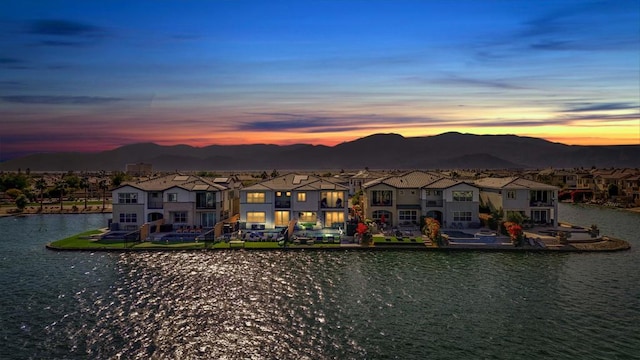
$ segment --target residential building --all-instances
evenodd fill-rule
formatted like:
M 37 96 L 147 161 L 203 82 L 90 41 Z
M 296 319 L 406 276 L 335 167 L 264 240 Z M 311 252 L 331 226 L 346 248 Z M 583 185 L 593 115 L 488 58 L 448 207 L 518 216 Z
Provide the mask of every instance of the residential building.
M 137 163 L 133 164 L 126 164 L 125 168 L 125 172 L 129 175 L 136 176 L 150 176 L 152 173 L 152 164 L 142 163 Z
M 489 177 L 476 180 L 475 184 L 480 190 L 480 204 L 487 206 L 492 210 L 503 210 L 505 221 L 512 212 L 517 212 L 530 219 L 533 223 L 540 224 L 552 224 L 555 228 L 558 224 L 558 187 L 517 177 L 511 177 L 499 178 Z
M 421 217 L 424 216 L 421 195 L 423 187 L 436 181 L 442 178 L 440 175 L 419 171 L 414 171 L 400 175 L 383 177 L 363 184 L 363 192 L 362 203 L 364 216 L 379 223 L 392 226 L 410 224 L 418 225 Z
M 443 227 L 475 228 L 480 226 L 479 217 L 479 188 L 471 182 L 443 178 L 422 187 L 421 205 L 422 213 L 426 216 L 438 220 Z
M 213 228 L 215 224 L 230 217 L 229 187 L 205 178 L 189 175 L 172 174 L 167 176 L 131 183 L 124 184 L 112 190 L 113 204 L 112 230 L 136 230 L 145 223 L 170 224 L 174 230 L 186 227 L 200 227 L 204 229 Z
M 240 227 L 247 229 L 271 229 L 287 227 L 292 219 L 302 227 L 309 229 L 336 228 L 345 229 L 346 222 L 348 215 L 348 187 L 334 182 L 329 179 L 311 175 L 291 174 L 286 174 L 247 187 L 240 190 Z

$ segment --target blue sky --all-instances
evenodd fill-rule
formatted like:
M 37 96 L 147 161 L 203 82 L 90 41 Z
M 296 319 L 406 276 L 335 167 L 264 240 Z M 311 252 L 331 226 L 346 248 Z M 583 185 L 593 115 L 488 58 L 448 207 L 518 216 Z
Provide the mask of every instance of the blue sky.
M 378 1 L 5 1 L 0 19 L 0 160 L 34 152 L 104 150 L 135 142 L 194 145 L 253 143 L 309 143 L 330 145 L 379 132 L 394 132 L 409 136 L 427 136 L 449 131 L 534 136 L 571 144 L 640 144 L 640 1 Z

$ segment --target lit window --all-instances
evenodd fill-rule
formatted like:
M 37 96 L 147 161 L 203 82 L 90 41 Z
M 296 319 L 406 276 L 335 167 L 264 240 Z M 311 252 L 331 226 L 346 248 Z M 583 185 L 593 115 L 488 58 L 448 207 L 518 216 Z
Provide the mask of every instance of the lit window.
M 297 201 L 300 202 L 306 202 L 306 193 L 304 192 L 300 192 L 298 193 L 297 194 Z
M 264 223 L 266 220 L 266 213 L 264 212 L 248 212 L 246 213 L 247 217 L 246 222 L 253 223 Z
M 344 212 L 326 212 L 325 215 L 325 222 L 324 226 L 328 228 L 331 228 L 339 225 L 344 224 Z
M 287 226 L 289 222 L 289 211 L 275 211 L 274 216 L 275 217 L 274 222 L 275 226 Z
M 247 195 L 247 203 L 265 203 L 265 193 L 263 192 L 248 192 Z

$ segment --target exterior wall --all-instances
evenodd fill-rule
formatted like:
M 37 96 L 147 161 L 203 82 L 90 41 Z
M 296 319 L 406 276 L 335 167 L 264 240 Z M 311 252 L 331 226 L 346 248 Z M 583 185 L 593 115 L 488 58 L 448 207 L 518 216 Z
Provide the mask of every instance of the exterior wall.
M 146 192 L 137 188 L 129 186 L 124 186 L 117 189 L 112 192 L 112 216 L 113 214 L 112 223 L 117 223 L 120 229 L 124 229 L 135 230 L 145 222 L 146 222 Z M 137 195 L 137 203 L 133 204 L 119 203 L 119 197 L 121 193 L 132 193 Z M 120 223 L 120 214 L 131 214 L 136 213 L 136 223 Z
M 363 206 L 363 211 L 365 218 L 372 219 L 373 212 L 379 210 L 383 210 L 387 211 L 391 214 L 391 218 L 387 219 L 387 223 L 391 225 L 396 225 L 398 221 L 398 215 L 396 209 L 397 197 L 396 188 L 390 186 L 385 184 L 378 184 L 367 188 L 364 193 Z M 387 206 L 383 205 L 372 205 L 372 191 L 391 191 L 392 193 L 391 205 Z
M 302 191 L 292 191 L 292 198 L 291 209 L 294 211 L 318 211 L 320 206 L 320 192 L 316 190 L 306 190 Z M 302 202 L 297 200 L 298 193 L 306 193 L 306 201 Z
M 397 193 L 397 203 L 394 205 L 416 205 L 420 204 L 420 196 L 421 194 L 420 189 L 398 189 L 396 193 Z
M 489 207 L 491 211 L 496 210 L 500 210 L 498 209 L 504 208 L 503 203 L 503 199 L 500 190 L 494 189 L 480 189 L 480 199 L 482 204 Z
M 146 222 L 144 204 L 114 204 L 112 211 L 112 222 L 117 223 L 120 230 L 137 230 L 140 226 Z M 136 223 L 120 223 L 120 214 L 136 214 Z
M 467 228 L 479 223 L 479 210 L 480 190 L 476 187 L 466 184 L 459 184 L 443 190 L 444 207 L 443 216 L 443 227 L 446 227 L 454 223 L 459 223 L 463 225 L 463 227 Z M 454 200 L 453 193 L 455 191 L 472 191 L 472 201 L 458 201 Z M 454 214 L 456 212 L 471 212 L 471 221 L 466 221 L 456 220 Z

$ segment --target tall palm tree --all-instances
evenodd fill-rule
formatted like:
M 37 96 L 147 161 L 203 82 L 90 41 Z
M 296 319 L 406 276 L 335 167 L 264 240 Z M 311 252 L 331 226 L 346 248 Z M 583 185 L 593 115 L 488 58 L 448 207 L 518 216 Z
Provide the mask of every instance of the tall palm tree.
M 104 211 L 106 206 L 106 191 L 108 188 L 108 183 L 107 179 L 102 179 L 101 181 L 100 179 L 99 186 L 101 190 L 102 188 L 103 194 L 102 198 L 103 198 L 102 206 L 102 210 Z
M 84 189 L 85 190 L 84 199 L 84 210 L 88 209 L 87 208 L 88 192 L 89 185 L 89 181 L 87 176 L 85 176 L 81 179 L 80 183 L 80 187 Z
M 59 179 L 57 183 L 56 184 L 56 189 L 57 189 L 59 193 L 60 205 L 60 210 L 62 213 L 63 209 L 63 199 L 64 191 L 67 187 L 67 182 L 63 179 Z
M 35 186 L 40 192 L 40 209 L 41 213 L 43 209 L 43 193 L 47 186 L 43 176 L 36 181 Z

